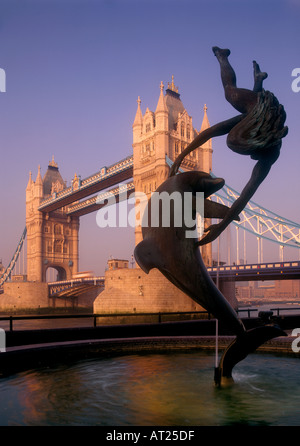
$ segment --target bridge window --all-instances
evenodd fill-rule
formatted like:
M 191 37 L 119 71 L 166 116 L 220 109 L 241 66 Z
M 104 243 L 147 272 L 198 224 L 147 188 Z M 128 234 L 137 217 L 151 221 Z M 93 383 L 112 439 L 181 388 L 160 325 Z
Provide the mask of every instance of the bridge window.
M 45 226 L 44 228 L 44 232 L 47 233 L 51 232 L 50 231 L 50 230 L 49 226 Z
M 181 126 L 181 136 L 184 137 L 185 131 L 184 132 L 185 128 L 184 130 L 184 124 L 182 121 Z
M 57 253 L 62 253 L 62 245 L 60 241 L 55 241 L 54 246 L 54 252 Z
M 191 126 L 187 125 L 187 136 L 186 134 L 188 141 L 190 138 L 190 127 Z
M 146 133 L 150 132 L 151 128 L 151 124 L 149 123 L 147 123 L 146 126 Z
M 62 233 L 62 229 L 61 225 L 55 224 L 54 227 L 54 234 L 61 235 Z

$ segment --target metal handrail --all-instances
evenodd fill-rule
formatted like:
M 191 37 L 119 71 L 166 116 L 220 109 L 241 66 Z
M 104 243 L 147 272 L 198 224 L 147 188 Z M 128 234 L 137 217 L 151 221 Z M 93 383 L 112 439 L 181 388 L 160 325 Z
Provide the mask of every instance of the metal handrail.
M 10 331 L 13 331 L 13 321 L 30 320 L 56 319 L 61 319 L 84 318 L 94 318 L 94 327 L 96 327 L 97 318 L 106 317 L 144 316 L 158 316 L 158 322 L 161 323 L 162 321 L 162 316 L 167 315 L 177 315 L 200 314 L 207 314 L 210 320 L 210 314 L 206 311 L 191 311 L 189 312 L 167 312 L 145 313 L 127 313 L 99 314 L 95 313 L 83 314 L 85 313 L 79 314 L 57 315 L 30 315 L 24 316 L 20 315 L 0 316 L 0 321 L 9 321 L 10 325 Z
M 97 318 L 112 317 L 112 318 L 116 317 L 147 316 L 158 316 L 158 323 L 162 323 L 162 316 L 171 315 L 179 315 L 202 314 L 206 314 L 209 321 L 213 318 L 211 314 L 206 311 L 188 311 L 186 312 L 174 312 L 136 313 L 115 313 L 111 314 L 103 313 L 74 314 L 56 315 L 28 315 L 24 316 L 20 315 L 0 316 L 0 321 L 9 321 L 10 331 L 13 331 L 13 321 L 30 320 L 61 319 L 94 318 L 93 326 L 96 327 L 97 325 Z M 278 316 L 280 315 L 280 311 L 299 310 L 298 308 L 270 308 L 270 311 L 276 311 Z M 236 313 L 247 312 L 249 319 L 251 316 L 251 312 L 259 311 L 259 309 L 238 309 Z

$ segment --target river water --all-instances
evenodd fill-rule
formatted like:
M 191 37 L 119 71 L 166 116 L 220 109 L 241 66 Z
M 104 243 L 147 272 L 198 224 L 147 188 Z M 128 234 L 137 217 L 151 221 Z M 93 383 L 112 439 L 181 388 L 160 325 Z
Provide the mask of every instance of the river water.
M 277 425 L 294 426 L 300 424 L 300 374 L 299 359 L 262 353 L 250 355 L 234 368 L 234 385 L 228 388 L 216 388 L 213 382 L 214 354 L 205 352 L 163 354 L 139 354 L 116 357 L 97 358 L 71 364 L 33 370 L 0 379 L 0 425 L 7 426 L 176 426 Z

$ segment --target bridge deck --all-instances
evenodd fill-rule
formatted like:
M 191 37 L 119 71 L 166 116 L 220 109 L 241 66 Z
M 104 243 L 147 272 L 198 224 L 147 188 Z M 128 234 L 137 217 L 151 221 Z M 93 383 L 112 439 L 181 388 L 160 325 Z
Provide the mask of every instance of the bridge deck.
M 274 280 L 283 280 L 300 279 L 300 261 L 296 261 L 292 262 L 253 264 L 224 266 L 208 268 L 207 269 L 212 279 L 216 281 L 218 272 L 220 281 L 251 281 Z M 94 287 L 105 287 L 105 277 L 101 276 L 102 277 L 94 277 L 69 280 L 70 281 L 53 282 L 48 284 L 49 290 L 49 296 L 58 296 L 62 297 L 69 296 L 75 297 L 87 291 L 88 288 L 92 289 Z
M 100 288 L 98 287 L 104 288 L 105 281 L 103 276 L 98 277 L 92 277 L 62 281 L 48 283 L 49 295 L 51 297 L 76 297 L 84 293 L 88 290 L 95 288 Z
M 299 260 L 294 262 L 283 262 L 239 265 L 224 266 L 208 268 L 209 273 L 213 279 L 216 279 L 218 272 L 220 280 L 249 281 L 272 280 L 283 280 L 300 279 L 300 264 Z

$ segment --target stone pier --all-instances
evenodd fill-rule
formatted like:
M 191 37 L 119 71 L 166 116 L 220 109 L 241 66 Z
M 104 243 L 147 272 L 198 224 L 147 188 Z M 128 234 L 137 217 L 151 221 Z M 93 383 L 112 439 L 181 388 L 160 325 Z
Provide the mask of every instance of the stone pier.
M 157 317 L 154 313 L 192 312 L 205 311 L 202 307 L 178 289 L 171 283 L 156 269 L 151 270 L 149 274 L 145 274 L 140 268 L 135 268 L 131 269 L 125 268 L 124 269 L 108 270 L 105 275 L 105 289 L 97 298 L 94 303 L 94 313 L 103 314 L 107 314 L 107 318 L 98 318 L 98 324 L 109 323 L 134 323 L 157 322 Z M 130 313 L 153 313 L 154 316 L 129 316 Z M 179 316 L 172 315 L 168 316 L 163 316 L 163 321 L 170 320 L 178 320 Z M 237 307 L 235 298 L 234 294 L 228 299 L 233 306 Z M 191 314 L 191 318 L 200 318 L 199 314 L 195 315 Z M 110 315 L 119 313 L 120 317 L 110 317 Z M 187 315 L 184 319 L 188 319 Z

